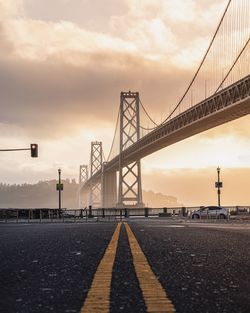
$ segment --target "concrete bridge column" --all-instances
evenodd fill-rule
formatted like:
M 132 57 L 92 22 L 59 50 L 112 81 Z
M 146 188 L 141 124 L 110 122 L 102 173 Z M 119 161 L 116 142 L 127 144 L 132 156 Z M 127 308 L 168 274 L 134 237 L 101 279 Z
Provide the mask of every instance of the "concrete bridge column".
M 90 188 L 87 186 L 83 186 L 80 191 L 80 196 L 81 202 L 79 204 L 79 209 L 81 209 L 85 208 L 89 206 L 89 202 Z
M 103 171 L 102 176 L 102 207 L 105 208 L 112 208 L 116 207 L 117 199 L 117 182 L 116 171 L 106 171 L 108 172 Z

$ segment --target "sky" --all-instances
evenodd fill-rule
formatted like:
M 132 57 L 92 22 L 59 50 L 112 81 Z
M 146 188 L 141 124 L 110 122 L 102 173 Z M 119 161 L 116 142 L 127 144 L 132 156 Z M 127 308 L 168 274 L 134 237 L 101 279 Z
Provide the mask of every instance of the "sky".
M 39 159 L 31 159 L 29 152 L 0 152 L 0 181 L 6 183 L 34 183 L 40 180 L 53 179 L 57 177 L 57 169 L 62 167 L 62 178 L 79 178 L 79 164 L 89 164 L 91 141 L 99 140 L 103 142 L 104 152 L 108 154 L 113 136 L 121 91 L 139 91 L 141 99 L 150 114 L 156 121 L 161 122 L 168 114 L 170 109 L 182 96 L 209 44 L 228 0 L 145 0 L 141 1 L 131 0 L 0 0 L 0 139 L 1 149 L 29 147 L 30 143 L 39 143 Z M 224 185 L 222 192 L 222 202 L 226 205 L 250 205 L 250 197 L 248 179 L 250 172 L 250 133 L 249 126 L 250 118 L 247 116 L 197 135 L 166 148 L 142 160 L 142 185 L 145 190 L 151 190 L 177 197 L 178 201 L 186 205 L 216 204 L 216 191 L 214 187 L 217 166 L 221 166 L 221 175 Z

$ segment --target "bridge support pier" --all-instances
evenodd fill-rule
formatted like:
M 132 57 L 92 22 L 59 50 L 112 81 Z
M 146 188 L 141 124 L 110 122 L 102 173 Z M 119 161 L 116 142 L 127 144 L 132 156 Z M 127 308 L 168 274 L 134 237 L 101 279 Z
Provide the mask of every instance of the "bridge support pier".
M 117 199 L 117 184 L 116 171 L 108 172 L 110 171 L 105 172 L 103 167 L 102 180 L 102 207 L 105 208 L 112 208 L 116 207 Z

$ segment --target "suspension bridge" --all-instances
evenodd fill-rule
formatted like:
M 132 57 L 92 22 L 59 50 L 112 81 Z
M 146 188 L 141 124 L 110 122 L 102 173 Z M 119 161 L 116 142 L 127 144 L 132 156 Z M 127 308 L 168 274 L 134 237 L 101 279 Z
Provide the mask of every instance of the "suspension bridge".
M 246 115 L 250 113 L 250 7 L 250 0 L 230 0 L 226 7 L 204 56 L 196 72 L 183 95 L 163 122 L 158 123 L 153 120 L 140 99 L 138 92 L 127 91 L 120 94 L 120 103 L 115 130 L 109 155 L 106 161 L 104 158 L 102 142 L 98 141 L 91 143 L 90 165 L 81 165 L 79 176 L 79 206 L 84 207 L 90 205 L 95 208 L 130 207 L 143 207 L 141 180 L 141 158 L 191 136 Z

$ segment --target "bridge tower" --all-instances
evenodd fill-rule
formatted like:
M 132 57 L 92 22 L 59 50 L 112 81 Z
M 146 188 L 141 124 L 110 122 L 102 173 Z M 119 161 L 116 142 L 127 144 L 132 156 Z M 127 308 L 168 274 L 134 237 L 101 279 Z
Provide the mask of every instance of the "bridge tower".
M 90 175 L 91 177 L 97 172 L 102 169 L 102 159 L 103 153 L 102 146 L 102 142 L 96 141 L 95 142 L 91 142 L 91 154 L 90 171 Z M 90 196 L 89 203 L 92 207 L 99 208 L 102 206 L 101 185 L 101 181 L 99 180 L 96 182 L 92 182 L 90 188 Z
M 119 166 L 119 176 L 118 199 L 118 207 L 130 206 L 135 207 L 143 207 L 142 198 L 141 175 L 141 168 L 140 159 L 139 159 L 132 163 L 128 163 L 123 156 L 123 151 L 131 145 L 140 139 L 140 128 L 139 105 L 139 92 L 121 92 L 120 97 L 120 143 Z
M 82 191 L 82 187 L 88 179 L 88 166 L 86 165 L 80 165 L 79 174 L 79 193 L 78 191 L 79 209 L 80 209 L 87 206 L 87 193 Z

